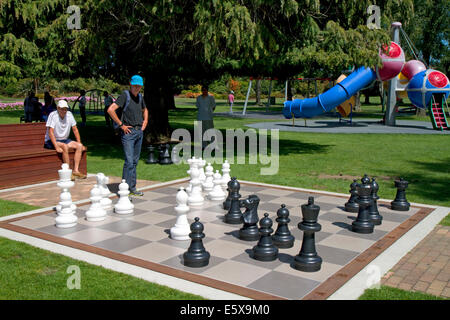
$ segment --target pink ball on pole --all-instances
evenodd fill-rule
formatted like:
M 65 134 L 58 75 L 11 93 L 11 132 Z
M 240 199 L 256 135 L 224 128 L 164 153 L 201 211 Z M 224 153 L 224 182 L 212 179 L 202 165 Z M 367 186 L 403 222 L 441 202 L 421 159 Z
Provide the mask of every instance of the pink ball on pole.
M 402 74 L 410 80 L 417 74 L 427 69 L 423 62 L 422 62 L 418 60 L 408 60 L 410 61 L 406 62 L 402 70 Z
M 391 42 L 388 53 L 385 53 L 385 50 L 387 50 L 387 46 L 383 46 L 383 49 L 381 49 L 379 54 L 381 58 L 384 66 L 380 69 L 377 66 L 376 71 L 378 79 L 382 81 L 386 81 L 392 79 L 398 75 L 402 70 L 405 63 L 405 56 L 403 51 L 401 47 L 395 42 Z

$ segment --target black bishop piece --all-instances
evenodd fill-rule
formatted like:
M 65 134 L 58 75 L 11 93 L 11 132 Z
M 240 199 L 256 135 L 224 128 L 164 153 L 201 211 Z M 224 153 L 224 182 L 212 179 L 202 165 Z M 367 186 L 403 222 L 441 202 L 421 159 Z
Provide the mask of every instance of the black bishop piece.
M 207 266 L 209 264 L 210 254 L 204 248 L 202 240 L 205 236 L 203 232 L 204 228 L 203 224 L 200 222 L 198 217 L 196 217 L 190 227 L 191 231 L 189 235 L 191 239 L 191 243 L 187 251 L 183 255 L 184 265 L 188 267 L 192 267 L 194 268 Z
M 163 165 L 168 164 L 172 164 L 172 162 L 170 152 L 170 145 L 168 144 L 163 144 L 162 146 L 161 144 L 160 155 L 160 159 L 159 163 Z

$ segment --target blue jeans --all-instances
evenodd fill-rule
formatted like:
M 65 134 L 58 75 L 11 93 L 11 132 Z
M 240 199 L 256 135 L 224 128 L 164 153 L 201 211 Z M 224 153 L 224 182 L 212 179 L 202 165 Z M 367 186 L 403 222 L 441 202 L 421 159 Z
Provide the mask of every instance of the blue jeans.
M 136 170 L 137 165 L 140 158 L 141 149 L 143 138 L 143 132 L 141 129 L 137 129 L 131 128 L 131 132 L 127 134 L 121 133 L 121 139 L 123 147 L 125 157 L 125 161 L 123 169 L 122 179 L 125 179 L 130 191 L 136 191 L 136 181 L 137 177 Z

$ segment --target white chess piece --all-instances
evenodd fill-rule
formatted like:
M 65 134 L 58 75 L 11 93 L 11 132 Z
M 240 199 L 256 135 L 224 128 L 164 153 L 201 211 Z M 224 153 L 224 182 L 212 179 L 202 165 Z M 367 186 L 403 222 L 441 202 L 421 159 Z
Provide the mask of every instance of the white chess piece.
M 207 164 L 205 174 L 206 178 L 205 181 L 203 184 L 203 191 L 208 192 L 208 193 L 212 191 L 214 186 L 213 179 L 214 172 L 212 171 L 214 170 L 210 163 Z
M 62 189 L 60 196 L 60 201 L 56 207 L 57 214 L 60 214 L 62 209 L 62 205 L 63 199 L 67 199 L 67 195 L 62 194 L 69 193 L 69 197 L 71 200 L 71 196 L 69 190 L 69 189 L 73 187 L 75 183 L 71 180 L 71 177 L 72 171 L 67 163 L 63 163 L 61 167 L 62 169 L 58 170 L 58 174 L 60 178 L 56 185 Z M 70 204 L 70 208 L 74 213 L 76 209 L 76 205 L 71 202 Z
M 191 193 L 189 194 L 188 203 L 189 206 L 199 206 L 203 205 L 204 201 L 204 199 L 202 195 L 202 189 L 201 182 L 199 178 L 199 170 L 195 165 L 191 170 L 191 178 L 192 176 L 191 184 L 192 188 L 191 189 Z
M 231 180 L 230 171 L 230 165 L 227 160 L 226 159 L 222 166 L 222 187 L 225 191 L 226 190 L 228 186 L 228 182 Z
M 205 172 L 204 168 L 206 164 L 206 160 L 204 160 L 201 158 L 196 162 L 198 162 L 198 166 L 200 174 L 199 173 L 199 178 L 202 184 L 205 182 L 206 178 Z
M 177 205 L 175 208 L 178 216 L 175 225 L 170 230 L 170 237 L 175 240 L 190 240 L 189 233 L 191 232 L 189 223 L 187 218 L 187 214 L 190 209 L 187 204 L 189 195 L 185 191 L 182 186 L 177 193 L 176 197 Z
M 61 228 L 69 228 L 75 226 L 77 223 L 78 218 L 76 217 L 74 209 L 73 211 L 71 207 L 72 201 L 71 196 L 69 192 L 63 192 L 61 195 L 61 209 L 58 215 L 55 219 L 55 221 L 56 227 Z
M 221 184 L 222 180 L 221 173 L 220 175 L 219 170 L 216 170 L 216 172 L 214 175 L 214 179 L 213 181 L 214 185 L 213 189 L 208 195 L 209 199 L 215 201 L 224 200 L 226 197 L 226 195 L 222 188 Z
M 195 157 L 191 157 L 193 158 L 187 160 L 187 161 L 190 166 L 190 169 L 186 172 L 190 175 L 190 179 L 189 184 L 186 189 L 186 193 L 187 192 L 189 196 L 192 190 L 192 184 L 191 182 L 193 178 L 192 179 L 192 174 L 193 168 L 197 168 L 198 170 L 198 162 L 196 158 Z
M 100 203 L 104 210 L 108 213 L 112 213 L 112 208 L 113 210 L 112 204 L 112 200 L 108 197 L 111 193 L 107 186 L 109 182 L 109 178 L 104 175 L 103 173 L 99 173 L 98 175 L 97 173 L 97 185 L 100 191 L 101 199 Z
M 106 219 L 107 212 L 106 211 L 102 206 L 101 202 L 102 198 L 101 190 L 98 185 L 94 185 L 94 186 L 91 190 L 90 195 L 91 205 L 86 213 L 86 220 L 89 221 L 101 221 Z
M 128 196 L 130 192 L 129 191 L 129 186 L 123 178 L 122 183 L 119 184 L 119 199 L 117 203 L 115 204 L 114 209 L 115 213 L 124 215 L 133 213 L 134 208 L 134 204 L 132 204 Z

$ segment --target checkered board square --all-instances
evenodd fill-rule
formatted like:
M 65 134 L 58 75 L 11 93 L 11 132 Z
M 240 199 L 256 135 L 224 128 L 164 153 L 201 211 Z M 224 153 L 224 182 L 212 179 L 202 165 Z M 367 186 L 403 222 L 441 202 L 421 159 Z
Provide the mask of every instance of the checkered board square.
M 314 193 L 300 191 L 286 187 L 268 186 L 250 183 L 241 183 L 240 193 L 243 198 L 255 193 L 260 198 L 259 213 L 260 219 L 266 211 L 274 223 L 272 229 L 276 230 L 276 212 L 283 203 L 290 212 L 289 229 L 296 239 L 293 247 L 288 249 L 279 249 L 278 259 L 270 262 L 261 262 L 252 258 L 252 249 L 258 241 L 251 242 L 239 240 L 238 231 L 242 226 L 223 223 L 223 218 L 226 211 L 222 209 L 222 201 L 214 201 L 206 200 L 203 206 L 191 209 L 187 216 L 191 223 L 197 216 L 204 225 L 204 246 L 211 256 L 209 264 L 201 268 L 190 268 L 183 265 L 182 256 L 189 246 L 191 241 L 177 241 L 170 238 L 170 229 L 175 223 L 177 215 L 174 209 L 176 192 L 180 186 L 186 187 L 188 182 L 178 182 L 144 191 L 144 197 L 132 198 L 135 208 L 133 215 L 124 217 L 114 214 L 109 214 L 106 220 L 98 222 L 87 222 L 84 215 L 90 204 L 79 205 L 77 209 L 78 223 L 74 228 L 58 229 L 53 222 L 56 214 L 52 212 L 16 219 L 9 224 L 51 236 L 55 239 L 65 239 L 101 250 L 95 252 L 114 252 L 129 258 L 131 262 L 136 259 L 165 267 L 169 270 L 177 270 L 176 274 L 186 274 L 186 279 L 193 274 L 200 277 L 205 285 L 210 279 L 216 288 L 238 292 L 237 288 L 244 288 L 243 294 L 253 298 L 252 292 L 260 293 L 265 298 L 302 299 L 330 277 L 342 271 L 344 267 L 358 257 L 406 220 L 410 219 L 420 208 L 412 208 L 406 212 L 391 211 L 388 204 L 380 204 L 379 209 L 384 221 L 370 234 L 359 234 L 351 231 L 351 225 L 357 214 L 344 212 L 345 197 L 326 195 L 320 192 Z M 318 221 L 323 229 L 316 234 L 316 248 L 323 261 L 321 271 L 310 273 L 299 271 L 292 267 L 293 258 L 300 252 L 303 234 L 296 225 L 302 221 L 301 205 L 307 202 L 309 196 L 315 196 L 315 203 L 321 207 Z

